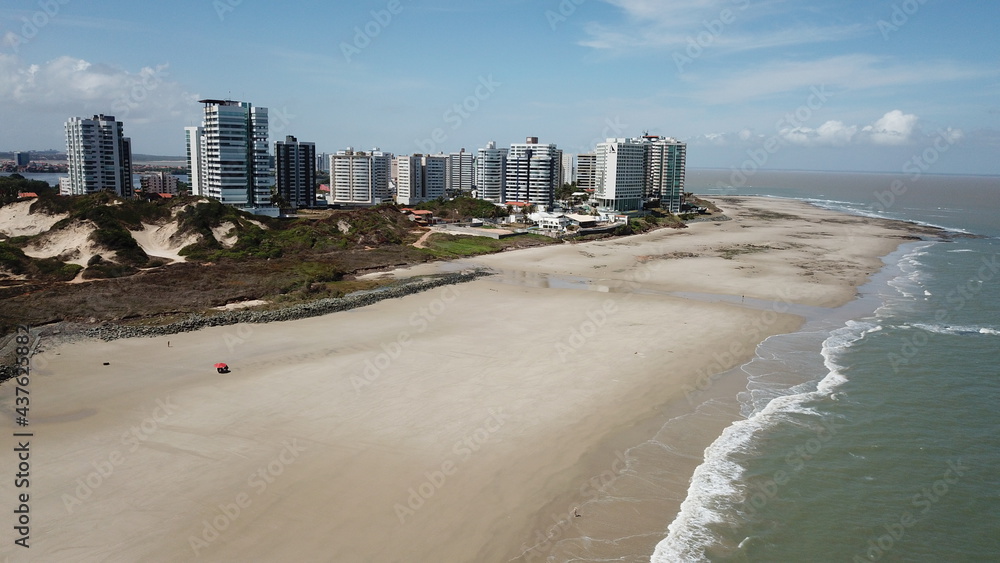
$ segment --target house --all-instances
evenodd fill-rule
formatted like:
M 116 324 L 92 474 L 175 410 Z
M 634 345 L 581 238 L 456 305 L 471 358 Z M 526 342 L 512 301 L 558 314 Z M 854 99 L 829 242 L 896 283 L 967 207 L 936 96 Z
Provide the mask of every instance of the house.
M 421 226 L 428 226 L 434 224 L 435 220 L 433 216 L 433 211 L 427 210 L 421 210 L 405 207 L 400 209 L 401 212 L 408 216 L 409 219 Z
M 587 228 L 596 226 L 598 222 L 598 217 L 590 215 L 568 214 L 567 217 L 573 225 L 575 224 L 582 228 Z
M 529 215 L 529 218 L 537 224 L 540 228 L 552 230 L 563 231 L 570 223 L 570 219 L 561 213 L 540 212 L 536 212 Z

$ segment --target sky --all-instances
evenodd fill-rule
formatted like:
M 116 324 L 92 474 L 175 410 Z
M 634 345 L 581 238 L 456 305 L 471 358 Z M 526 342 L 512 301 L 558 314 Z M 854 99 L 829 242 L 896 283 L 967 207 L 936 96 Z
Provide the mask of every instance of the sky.
M 533 135 L 570 153 L 590 152 L 604 138 L 660 134 L 688 142 L 688 167 L 739 170 L 784 169 L 1000 175 L 1000 33 L 1000 3 L 963 0 L 390 0 L 314 3 L 266 3 L 260 0 L 177 0 L 170 2 L 103 0 L 4 0 L 0 12 L 0 150 L 65 150 L 64 123 L 70 116 L 114 115 L 123 122 L 136 154 L 184 155 L 184 127 L 202 122 L 201 98 L 230 98 L 269 108 L 272 142 L 288 135 L 316 143 L 318 152 L 378 148 L 398 154 L 473 151 L 494 139 L 501 147 Z

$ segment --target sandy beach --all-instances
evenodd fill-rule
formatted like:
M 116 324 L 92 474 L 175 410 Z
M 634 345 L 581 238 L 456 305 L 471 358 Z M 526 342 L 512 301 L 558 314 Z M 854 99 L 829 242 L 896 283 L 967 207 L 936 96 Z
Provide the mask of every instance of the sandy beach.
M 846 303 L 908 233 L 886 222 L 830 212 L 796 201 L 741 197 L 716 200 L 731 220 L 703 222 L 626 238 L 522 250 L 383 274 L 401 276 L 444 269 L 487 267 L 497 275 L 321 317 L 281 323 L 221 327 L 158 338 L 42 344 L 31 379 L 30 549 L 17 548 L 10 523 L 4 527 L 2 552 L 15 561 L 521 561 L 564 560 L 566 553 L 599 553 L 629 561 L 647 561 L 683 499 L 697 456 L 670 468 L 672 485 L 622 511 L 617 505 L 592 502 L 611 478 L 645 476 L 651 459 L 632 456 L 625 450 L 654 436 L 665 420 L 693 412 L 714 396 L 734 396 L 741 382 L 710 377 L 752 358 L 756 345 L 770 335 L 796 331 L 806 317 Z M 736 414 L 727 411 L 672 438 L 692 451 L 702 451 Z M 3 467 L 12 468 L 15 425 L 13 381 L 0 386 L 0 425 L 8 437 Z M 0 483 L 1 504 L 8 508 L 19 494 L 9 470 Z M 554 541 L 581 537 L 618 539 L 606 542 Z M 212 364 L 228 362 L 232 373 L 218 375 Z

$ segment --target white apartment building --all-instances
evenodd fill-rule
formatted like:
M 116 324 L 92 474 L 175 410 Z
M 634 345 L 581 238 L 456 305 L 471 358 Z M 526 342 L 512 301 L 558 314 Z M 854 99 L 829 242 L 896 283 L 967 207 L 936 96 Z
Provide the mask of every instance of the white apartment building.
M 547 209 L 552 205 L 556 188 L 558 184 L 562 157 L 562 151 L 553 144 L 539 145 L 537 137 L 528 137 L 525 143 L 513 143 L 507 155 L 506 176 L 504 203 L 512 201 L 534 204 Z
M 402 205 L 411 205 L 419 202 L 424 194 L 421 155 L 408 155 L 395 157 L 396 171 L 396 202 Z
M 475 184 L 475 177 L 474 157 L 472 153 L 466 152 L 463 147 L 459 152 L 448 154 L 447 173 L 447 192 L 449 195 L 470 194 Z
M 374 206 L 390 200 L 389 181 L 392 155 L 376 148 L 369 152 L 357 151 L 350 147 L 347 149 L 330 155 L 331 187 L 334 204 L 353 206 Z
M 598 206 L 616 211 L 631 211 L 641 209 L 646 183 L 646 156 L 647 142 L 642 139 L 621 138 L 609 139 L 597 145 L 596 153 L 597 169 L 597 185 L 594 196 Z
M 476 178 L 477 198 L 497 203 L 505 203 L 505 179 L 507 155 L 507 148 L 497 148 L 495 141 L 490 141 L 485 148 L 479 148 L 476 160 Z
M 576 175 L 577 186 L 579 190 L 595 190 L 597 183 L 597 155 L 593 153 L 577 154 Z
M 675 139 L 649 135 L 638 138 L 626 138 L 610 139 L 597 145 L 595 164 L 595 187 L 594 200 L 600 207 L 615 211 L 632 211 L 642 209 L 644 201 L 658 200 L 660 207 L 673 213 L 679 213 L 683 194 L 686 165 L 686 144 Z M 578 160 L 579 177 L 578 186 L 585 187 L 585 155 L 579 155 Z
M 560 180 L 560 186 L 576 181 L 576 161 L 575 159 L 576 155 L 572 154 L 563 154 L 561 163 Z
M 144 194 L 148 194 L 152 193 L 163 194 L 178 195 L 178 181 L 177 177 L 163 171 L 141 176 L 140 181 L 141 187 Z
M 110 116 L 100 114 L 89 118 L 72 117 L 65 123 L 68 169 L 69 175 L 65 189 L 72 195 L 81 195 L 104 191 L 112 191 L 121 197 L 130 197 L 134 194 L 133 183 L 131 143 L 129 138 L 123 136 L 123 123 Z
M 423 155 L 422 162 L 423 182 L 425 193 L 425 201 L 442 198 L 446 195 L 448 167 L 449 160 L 447 156 L 443 155 Z
M 201 194 L 219 200 L 224 204 L 245 208 L 270 208 L 271 190 L 274 184 L 272 173 L 268 140 L 268 109 L 246 102 L 207 99 L 199 101 L 205 105 L 201 141 Z
M 674 213 L 679 213 L 683 197 L 686 167 L 686 144 L 673 138 L 652 136 L 648 135 L 644 137 L 648 142 L 647 149 L 647 178 L 644 196 L 648 199 L 658 199 L 662 208 Z
M 199 196 L 204 196 L 204 181 L 203 164 L 204 162 L 203 127 L 185 127 L 186 155 L 189 174 L 190 190 L 190 195 Z

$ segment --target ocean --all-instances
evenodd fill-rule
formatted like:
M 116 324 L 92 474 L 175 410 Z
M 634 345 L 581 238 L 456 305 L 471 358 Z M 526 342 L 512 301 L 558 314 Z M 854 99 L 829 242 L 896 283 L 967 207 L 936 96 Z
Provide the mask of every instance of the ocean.
M 25 172 L 20 174 L 27 179 L 43 181 L 54 187 L 58 187 L 60 178 L 68 175 L 68 173 L 31 173 Z M 139 189 L 141 175 L 139 174 L 133 174 L 133 186 Z M 177 176 L 180 181 L 187 182 L 188 178 L 186 174 Z M 9 176 L 14 173 L 8 172 L 0 172 L 0 176 Z
M 758 347 L 756 359 L 738 369 L 737 421 L 727 426 L 706 451 L 691 480 L 679 514 L 663 514 L 663 536 L 650 560 L 655 563 L 702 561 L 769 562 L 881 561 L 904 562 L 1000 561 L 1000 232 L 1000 177 L 803 172 L 758 172 L 744 185 L 733 187 L 729 170 L 690 170 L 686 190 L 707 196 L 754 195 L 800 199 L 828 209 L 937 225 L 959 235 L 952 240 L 908 242 L 884 260 L 886 266 L 858 291 L 858 299 L 845 307 L 812 314 L 800 332 L 772 337 Z M 653 442 L 663 448 L 674 419 L 648 444 L 634 448 L 637 459 Z M 705 412 L 721 399 L 711 399 L 697 408 Z

